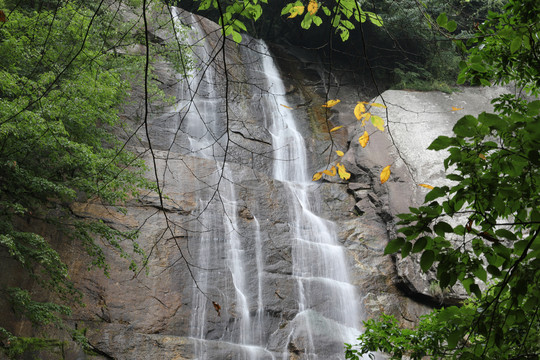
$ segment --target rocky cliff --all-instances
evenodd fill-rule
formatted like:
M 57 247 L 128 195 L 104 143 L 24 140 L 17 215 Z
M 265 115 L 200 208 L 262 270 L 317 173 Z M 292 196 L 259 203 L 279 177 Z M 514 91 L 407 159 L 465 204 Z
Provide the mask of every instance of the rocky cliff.
M 373 100 L 388 107 L 379 113 L 388 125 L 383 133 L 368 125 L 371 140 L 365 149 L 359 146 L 360 125 L 352 113 L 357 101 L 371 101 L 363 83 L 349 73 L 334 72 L 331 79 L 307 51 L 274 46 L 268 49 L 246 35 L 241 45 L 222 41 L 217 25 L 194 15 L 179 13 L 187 29 L 185 37 L 194 47 L 191 83 L 180 78 L 165 61 L 155 69 L 163 90 L 179 99 L 175 104 L 152 108 L 148 119 L 149 139 L 143 127 L 129 145 L 148 159 L 150 179 L 157 177 L 166 197 L 163 203 L 155 192 L 127 201 L 125 215 L 96 202 L 72 204 L 76 216 L 102 220 L 120 229 L 140 229 L 139 242 L 150 257 L 145 271 L 135 274 L 128 270 L 128 261 L 107 250 L 110 277 L 98 271 L 87 271 L 88 259 L 78 244 L 55 239 L 70 268 L 70 274 L 83 293 L 86 307 L 77 308 L 71 322 L 88 329 L 87 336 L 98 354 L 90 356 L 75 350 L 64 353 L 66 359 L 278 359 L 340 359 L 343 351 L 343 331 L 361 331 L 361 321 L 384 312 L 396 315 L 405 326 L 411 325 L 432 306 L 455 302 L 464 296 L 458 292 L 442 293 L 414 263 L 382 255 L 385 245 L 395 233 L 395 215 L 422 201 L 426 190 L 417 183 L 441 184 L 443 177 L 443 154 L 425 150 L 434 137 L 448 132 L 463 113 L 475 114 L 490 109 L 489 99 L 505 89 L 461 89 L 453 94 L 386 91 Z M 352 175 L 348 181 L 326 176 L 308 189 L 305 202 L 291 186 L 290 179 L 276 176 L 276 163 L 294 160 L 279 158 L 271 117 L 290 112 L 305 143 L 307 173 L 312 174 L 340 160 Z M 336 242 L 307 247 L 309 264 L 299 268 L 299 233 L 305 242 L 320 235 L 308 229 L 316 221 Z M 274 53 L 285 91 L 281 93 L 273 86 L 276 79 L 267 80 L 262 62 Z M 125 111 L 125 121 L 135 130 L 143 113 L 141 93 L 133 93 L 134 101 Z M 360 314 L 356 324 L 348 324 L 330 309 L 351 306 Z M 326 268 L 336 267 L 326 255 L 335 250 L 334 259 L 349 270 L 345 281 Z M 381 186 L 378 174 L 386 165 L 392 165 L 390 180 Z M 330 109 L 320 107 L 329 98 L 339 98 L 342 102 Z M 166 40 L 170 33 L 155 31 L 153 36 Z M 294 215 L 309 203 L 308 215 Z M 328 129 L 340 125 L 345 127 L 330 136 Z M 339 160 L 334 150 L 341 150 L 346 154 Z M 341 297 L 329 294 L 343 289 Z M 452 106 L 464 109 L 452 111 Z

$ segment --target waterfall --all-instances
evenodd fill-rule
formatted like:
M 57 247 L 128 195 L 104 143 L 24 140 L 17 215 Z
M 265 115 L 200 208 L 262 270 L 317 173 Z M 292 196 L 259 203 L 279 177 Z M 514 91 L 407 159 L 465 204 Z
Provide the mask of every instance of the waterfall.
M 313 336 L 322 329 L 314 330 L 316 326 L 324 326 L 323 332 L 330 330 L 345 342 L 353 340 L 358 333 L 359 316 L 356 291 L 349 281 L 344 250 L 338 243 L 334 224 L 314 214 L 314 204 L 317 185 L 312 184 L 308 173 L 306 149 L 303 137 L 297 129 L 296 122 L 286 97 L 283 82 L 266 45 L 259 41 L 256 51 L 262 54 L 262 71 L 265 75 L 269 98 L 266 102 L 267 109 L 264 113 L 270 115 L 266 122 L 272 136 L 272 142 L 275 152 L 273 172 L 276 179 L 284 182 L 292 200 L 288 210 L 293 226 L 293 235 L 291 239 L 293 250 L 293 274 L 297 282 L 299 298 L 298 321 L 307 335 L 307 359 L 331 359 L 327 355 L 320 357 L 316 354 L 324 354 L 326 349 L 319 348 L 320 341 Z M 341 354 L 334 357 L 341 358 Z
M 180 144 L 181 151 L 186 154 L 216 161 L 213 174 L 202 181 L 205 185 L 197 193 L 200 211 L 191 239 L 198 242 L 195 256 L 197 266 L 192 269 L 195 282 L 193 290 L 193 307 L 189 335 L 197 340 L 195 352 L 198 359 L 212 359 L 230 357 L 237 359 L 276 359 L 271 353 L 264 348 L 263 324 L 264 320 L 262 296 L 262 253 L 260 232 L 257 220 L 251 234 L 240 233 L 237 217 L 238 201 L 234 185 L 234 175 L 227 163 L 223 163 L 228 134 L 222 120 L 224 104 L 217 91 L 215 64 L 212 60 L 216 50 L 200 39 L 206 36 L 194 16 L 190 14 L 183 20 L 193 27 L 188 34 L 188 41 L 192 48 L 196 66 L 181 83 L 179 91 L 179 104 L 176 109 L 178 131 L 173 142 Z M 230 332 L 208 336 L 212 331 L 207 326 L 208 314 L 218 310 L 218 318 L 234 314 Z M 247 278 L 254 270 L 257 274 L 257 293 L 256 298 L 251 294 Z M 246 247 L 246 236 L 254 236 L 257 242 L 254 255 Z M 225 296 L 227 302 L 219 304 L 210 300 L 224 291 L 230 296 Z M 247 268 L 247 257 L 256 257 L 255 269 Z M 253 317 L 250 310 L 254 298 L 256 302 L 257 312 Z M 178 9 L 173 8 L 173 17 L 179 19 Z M 220 289 L 219 282 L 225 289 Z
M 261 93 L 252 95 L 251 101 L 256 101 L 261 110 L 257 115 L 258 125 L 268 130 L 272 147 L 270 175 L 289 200 L 285 209 L 289 233 L 287 241 L 291 254 L 291 269 L 289 274 L 269 274 L 265 261 L 270 257 L 269 234 L 262 235 L 261 227 L 269 223 L 259 205 L 252 206 L 246 219 L 240 219 L 238 213 L 247 206 L 239 193 L 242 180 L 238 165 L 228 162 L 223 164 L 228 135 L 223 119 L 225 104 L 217 82 L 219 74 L 214 65 L 216 50 L 201 40 L 206 34 L 191 14 L 182 20 L 193 28 L 186 40 L 192 45 L 195 67 L 181 83 L 171 147 L 186 155 L 214 161 L 215 170 L 200 181 L 202 185 L 195 195 L 199 205 L 199 211 L 190 229 L 190 252 L 195 265 L 191 268 L 194 281 L 188 336 L 195 342 L 194 359 L 244 359 L 249 360 L 284 359 L 342 359 L 344 350 L 343 343 L 353 341 L 358 334 L 361 317 L 356 289 L 349 281 L 345 251 L 338 241 L 334 224 L 317 215 L 317 185 L 310 181 L 306 146 L 288 102 L 282 80 L 265 42 L 253 40 L 243 50 L 252 87 Z M 291 316 L 269 309 L 269 291 L 273 299 L 282 297 L 277 288 L 274 293 L 267 288 L 273 282 L 292 283 L 289 294 L 294 297 L 295 311 Z M 173 8 L 175 18 L 180 14 Z

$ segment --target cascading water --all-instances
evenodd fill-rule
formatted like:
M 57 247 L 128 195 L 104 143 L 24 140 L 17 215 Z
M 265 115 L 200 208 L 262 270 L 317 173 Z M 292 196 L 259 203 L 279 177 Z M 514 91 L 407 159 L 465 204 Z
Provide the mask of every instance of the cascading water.
M 317 354 L 325 354 L 327 349 L 321 349 L 319 340 L 314 338 L 315 334 L 337 335 L 345 341 L 353 339 L 358 333 L 357 327 L 359 322 L 358 306 L 355 301 L 357 296 L 355 289 L 349 282 L 344 249 L 337 242 L 334 224 L 314 214 L 314 195 L 317 187 L 311 183 L 307 170 L 307 158 L 304 140 L 297 127 L 285 94 L 285 89 L 279 73 L 265 44 L 259 42 L 256 51 L 262 54 L 262 70 L 266 77 L 268 91 L 272 98 L 267 102 L 269 118 L 265 119 L 266 125 L 270 130 L 275 151 L 274 176 L 277 180 L 283 181 L 292 198 L 289 214 L 292 221 L 293 235 L 291 239 L 293 250 L 293 274 L 297 282 L 299 298 L 298 321 L 306 337 L 306 358 L 314 359 L 321 358 L 330 359 L 327 354 L 320 358 Z M 321 326 L 325 328 L 313 329 Z M 341 354 L 335 358 L 342 358 Z
M 205 184 L 197 194 L 200 212 L 196 220 L 196 226 L 192 230 L 192 239 L 198 242 L 195 257 L 197 266 L 192 269 L 193 275 L 196 282 L 193 293 L 193 308 L 190 326 L 190 335 L 197 340 L 195 351 L 198 359 L 209 359 L 231 357 L 237 359 L 275 359 L 269 351 L 258 345 L 263 343 L 262 328 L 263 323 L 261 286 L 262 262 L 258 222 L 249 236 L 255 236 L 257 243 L 255 251 L 256 269 L 246 269 L 248 252 L 245 248 L 245 234 L 240 234 L 237 218 L 237 199 L 234 186 L 234 176 L 228 165 L 223 163 L 228 134 L 222 120 L 223 116 L 224 100 L 217 95 L 216 72 L 212 60 L 215 50 L 202 40 L 206 36 L 193 15 L 189 15 L 185 21 L 193 27 L 189 35 L 189 40 L 193 50 L 196 68 L 189 75 L 181 88 L 177 119 L 180 135 L 175 141 L 181 142 L 186 154 L 217 161 L 215 171 L 206 179 L 201 179 Z M 207 311 L 218 311 L 220 318 L 223 305 L 223 317 L 234 312 L 234 320 L 228 333 L 208 335 L 212 332 L 207 325 Z M 251 314 L 249 301 L 253 298 L 249 292 L 246 276 L 254 271 L 258 274 L 257 314 L 254 318 Z M 226 293 L 234 293 L 234 299 L 227 298 L 228 303 L 211 303 L 210 297 L 224 290 L 219 288 L 220 276 L 227 278 L 221 284 L 229 284 L 233 289 L 225 289 Z M 173 8 L 173 17 L 179 18 L 178 10 Z
M 185 19 L 196 27 L 191 31 L 187 32 L 187 39 L 192 51 L 192 55 L 194 62 L 193 67 L 180 82 L 180 101 L 177 106 L 177 111 L 174 142 L 171 146 L 178 145 L 183 153 L 187 153 L 206 158 L 211 158 L 217 160 L 223 160 L 227 138 L 227 130 L 221 120 L 223 102 L 216 90 L 217 89 L 215 64 L 210 60 L 215 56 L 215 50 L 204 41 L 203 31 L 196 28 L 197 22 L 192 13 Z M 179 13 L 177 8 L 172 7 L 173 17 L 179 20 Z M 179 25 L 178 30 L 185 33 Z
M 264 260 L 270 256 L 260 230 L 262 221 L 256 207 L 251 210 L 250 227 L 242 226 L 238 217 L 242 200 L 238 195 L 236 185 L 242 181 L 233 169 L 234 165 L 222 162 L 228 134 L 223 122 L 224 96 L 217 91 L 216 73 L 210 59 L 215 59 L 215 50 L 199 40 L 206 35 L 191 16 L 187 21 L 193 25 L 190 43 L 200 42 L 194 49 L 197 71 L 193 71 L 183 86 L 176 124 L 180 132 L 174 141 L 185 154 L 215 161 L 215 172 L 200 181 L 204 184 L 196 194 L 201 209 L 191 230 L 190 241 L 197 244 L 191 254 L 196 265 L 192 269 L 196 283 L 193 289 L 192 311 L 189 334 L 195 341 L 195 359 L 339 359 L 343 358 L 343 343 L 354 339 L 358 335 L 360 318 L 356 301 L 358 294 L 349 281 L 344 250 L 337 240 L 333 223 L 316 215 L 316 185 L 312 184 L 308 173 L 306 148 L 303 137 L 297 128 L 293 114 L 289 109 L 283 82 L 265 43 L 251 40 L 249 48 L 243 50 L 250 67 L 246 71 L 260 93 L 252 96 L 257 97 L 260 109 L 258 126 L 264 126 L 271 135 L 273 165 L 272 176 L 289 198 L 287 212 L 292 269 L 287 277 L 297 308 L 292 316 L 276 315 L 268 308 L 265 285 L 270 277 Z M 212 303 L 214 298 L 221 298 L 220 303 Z M 282 298 L 277 289 L 275 295 Z

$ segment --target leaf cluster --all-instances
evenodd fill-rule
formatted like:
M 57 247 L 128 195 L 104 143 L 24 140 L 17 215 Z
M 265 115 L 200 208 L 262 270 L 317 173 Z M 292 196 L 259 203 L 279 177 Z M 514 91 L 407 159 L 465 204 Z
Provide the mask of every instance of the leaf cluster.
M 349 37 L 350 31 L 355 29 L 355 23 L 364 23 L 367 19 L 373 24 L 379 27 L 383 24 L 382 18 L 373 12 L 362 10 L 358 2 L 351 0 L 344 0 L 336 2 L 330 7 L 325 3 L 320 3 L 314 0 L 310 0 L 307 6 L 308 10 L 304 15 L 301 25 L 302 29 L 309 29 L 313 23 L 317 26 L 323 24 L 323 19 L 318 14 L 319 8 L 329 20 L 332 26 L 341 37 L 342 41 L 346 41 Z M 281 14 L 284 15 L 290 13 L 289 19 L 302 14 L 304 11 L 304 2 L 300 1 L 287 4 L 282 10 Z
M 223 30 L 224 36 L 231 36 L 235 42 L 240 43 L 242 40 L 241 32 L 247 32 L 246 21 L 255 21 L 262 15 L 263 11 L 262 4 L 266 4 L 268 0 L 251 0 L 239 2 L 237 1 L 230 1 L 223 5 L 219 0 L 196 0 L 199 4 L 198 10 L 203 11 L 211 9 L 217 9 L 219 14 L 218 21 Z
M 362 126 L 365 130 L 366 122 L 370 120 L 374 127 L 375 127 L 380 131 L 384 131 L 384 119 L 379 116 L 370 114 L 367 107 L 387 108 L 383 104 L 360 101 L 355 107 L 353 112 L 358 121 L 362 120 Z M 332 168 L 317 172 L 313 176 L 312 181 L 317 181 L 321 179 L 323 175 L 334 176 L 338 174 L 341 179 L 346 180 L 351 179 L 351 175 L 342 163 L 335 163 L 337 164 L 330 167 Z M 389 179 L 391 171 L 390 170 L 391 165 L 387 165 L 382 171 L 380 175 L 381 184 L 385 182 Z M 369 141 L 369 135 L 367 131 L 364 131 L 363 135 L 360 136 L 358 141 L 363 148 L 366 147 Z M 331 99 L 321 106 L 330 109 L 342 101 L 338 99 Z M 340 130 L 344 126 L 338 126 L 329 130 L 329 133 Z M 341 150 L 337 150 L 336 153 L 340 158 L 345 155 Z
M 473 84 L 480 84 L 488 86 L 492 82 L 496 84 L 504 84 L 513 82 L 522 87 L 527 91 L 535 95 L 539 94 L 540 84 L 539 80 L 540 76 L 540 4 L 534 0 L 509 0 L 501 13 L 489 12 L 488 19 L 478 26 L 478 32 L 460 47 L 465 49 L 469 48 L 470 54 L 468 60 L 460 63 L 461 72 L 458 78 L 458 83 L 469 81 Z
M 383 22 L 380 16 L 372 12 L 362 10 L 359 3 L 353 0 L 345 0 L 339 1 L 330 6 L 325 3 L 314 0 L 302 1 L 299 0 L 294 2 L 288 3 L 281 9 L 281 15 L 287 15 L 291 19 L 302 15 L 302 20 L 300 26 L 304 29 L 308 29 L 314 24 L 319 27 L 323 22 L 325 16 L 344 42 L 349 38 L 351 30 L 355 29 L 355 23 L 362 23 L 368 20 L 373 24 L 377 26 L 382 26 Z M 268 0 L 230 1 L 223 4 L 216 0 L 194 0 L 199 3 L 198 11 L 203 11 L 214 9 L 218 10 L 218 23 L 222 28 L 225 36 L 231 36 L 235 42 L 240 43 L 242 40 L 241 32 L 248 32 L 246 22 L 258 20 L 263 12 L 263 4 L 267 4 Z

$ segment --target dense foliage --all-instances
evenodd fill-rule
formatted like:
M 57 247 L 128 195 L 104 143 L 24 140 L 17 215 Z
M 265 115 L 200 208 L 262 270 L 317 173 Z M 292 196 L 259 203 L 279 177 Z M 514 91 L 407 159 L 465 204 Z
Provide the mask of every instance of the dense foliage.
M 434 268 L 440 287 L 444 289 L 460 283 L 472 297 L 461 307 L 452 306 L 432 313 L 423 318 L 415 329 L 400 329 L 395 319 L 386 315 L 379 321 L 369 320 L 357 346 L 347 345 L 346 357 L 353 359 L 372 351 L 385 351 L 397 360 L 405 356 L 418 360 L 427 355 L 433 358 L 486 359 L 538 359 L 540 352 L 540 258 L 540 193 L 540 101 L 523 97 L 518 93 L 503 95 L 493 100 L 495 112 L 463 117 L 455 124 L 453 137 L 440 136 L 429 147 L 434 150 L 447 150 L 449 154 L 444 163 L 453 186 L 436 187 L 427 194 L 424 205 L 399 216 L 401 220 L 400 236 L 389 243 L 385 251 L 389 253 L 399 252 L 402 258 L 418 252 L 422 271 Z M 538 96 L 540 89 L 540 4 L 534 0 L 510 0 L 501 14 L 490 12 L 488 20 L 479 26 L 476 34 L 462 47 L 470 47 L 468 60 L 462 63 L 458 83 L 470 80 L 473 84 L 514 83 L 526 94 Z M 440 27 L 448 27 L 448 19 L 441 15 L 438 20 Z
M 102 245 L 106 244 L 131 261 L 133 271 L 145 255 L 135 241 L 137 230 L 120 231 L 101 221 L 81 218 L 74 215 L 70 206 L 75 201 L 96 201 L 106 205 L 119 206 L 142 188 L 153 188 L 152 184 L 143 178 L 144 164 L 136 155 L 123 150 L 124 144 L 117 139 L 112 129 L 120 127 L 119 110 L 135 81 L 134 75 L 141 72 L 145 60 L 139 56 L 118 55 L 119 50 L 136 41 L 126 26 L 104 2 L 87 4 L 74 2 L 0 2 L 4 18 L 0 25 L 0 250 L 4 263 L 24 269 L 34 281 L 32 292 L 11 281 L 4 273 L 0 296 L 7 299 L 16 315 L 34 324 L 62 326 L 62 316 L 70 313 L 70 306 L 79 302 L 80 298 L 69 277 L 67 268 L 57 250 L 50 245 L 58 232 L 80 244 L 91 256 L 93 265 L 107 270 Z M 25 337 L 14 335 L 13 330 L 0 323 L 0 351 L 12 357 L 34 348 L 57 346 L 59 342 L 30 334 Z M 72 337 L 81 338 L 76 331 Z
M 458 64 L 462 58 L 462 51 L 454 40 L 469 37 L 474 31 L 475 27 L 486 19 L 489 10 L 500 10 L 503 1 L 482 0 L 468 1 L 457 0 L 401 1 L 381 0 L 365 4 L 385 21 L 382 30 L 370 31 L 366 40 L 369 46 L 367 55 L 376 60 L 373 66 L 376 78 L 388 83 L 395 88 L 421 90 L 439 90 L 447 92 L 451 92 L 455 84 L 456 77 L 459 72 Z M 451 36 L 435 22 L 440 13 L 445 13 L 448 23 L 452 26 L 450 30 L 458 35 Z
M 284 16 L 291 21 L 296 23 L 304 30 L 310 29 L 312 25 L 319 26 L 324 23 L 328 24 L 345 42 L 349 37 L 350 31 L 355 29 L 359 23 L 369 22 L 377 26 L 382 26 L 382 19 L 375 13 L 363 9 L 358 1 L 350 0 L 344 0 L 333 2 L 319 2 L 315 0 L 289 2 L 285 4 L 269 4 L 267 0 L 231 1 L 199 0 L 192 0 L 199 5 L 192 10 L 201 11 L 213 18 L 222 26 L 223 31 L 226 36 L 232 36 L 235 42 L 240 42 L 242 38 L 240 32 L 248 32 L 249 21 L 258 21 L 263 13 L 269 17 L 275 16 L 270 7 L 276 6 L 279 8 L 280 16 Z M 179 2 L 179 6 L 184 7 L 185 3 Z

